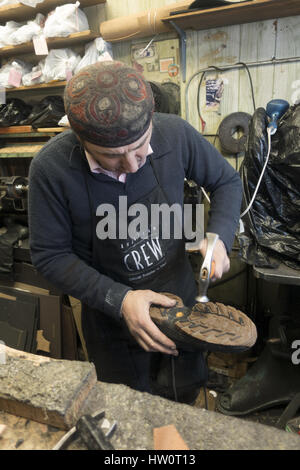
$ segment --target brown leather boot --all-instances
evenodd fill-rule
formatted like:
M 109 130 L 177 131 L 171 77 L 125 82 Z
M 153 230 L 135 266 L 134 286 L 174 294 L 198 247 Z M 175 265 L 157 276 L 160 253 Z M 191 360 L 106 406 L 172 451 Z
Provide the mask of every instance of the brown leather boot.
M 247 315 L 231 306 L 225 306 L 224 304 L 211 302 L 205 303 L 197 303 L 192 309 L 185 306 L 180 298 L 172 294 L 166 293 L 161 293 L 171 298 L 176 299 L 177 303 L 174 307 L 168 308 L 155 305 L 151 306 L 150 311 L 151 318 L 164 334 L 174 341 L 177 347 L 183 350 L 190 351 L 200 350 L 230 352 L 242 352 L 250 348 L 255 344 L 257 337 L 256 326 Z

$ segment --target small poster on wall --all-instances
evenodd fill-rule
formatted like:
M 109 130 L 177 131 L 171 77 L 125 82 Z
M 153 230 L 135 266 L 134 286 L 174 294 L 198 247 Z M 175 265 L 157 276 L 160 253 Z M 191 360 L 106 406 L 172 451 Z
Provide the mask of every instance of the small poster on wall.
M 219 108 L 224 89 L 224 84 L 223 79 L 219 78 L 217 79 L 207 79 L 206 82 L 206 109 L 212 111 L 217 111 Z

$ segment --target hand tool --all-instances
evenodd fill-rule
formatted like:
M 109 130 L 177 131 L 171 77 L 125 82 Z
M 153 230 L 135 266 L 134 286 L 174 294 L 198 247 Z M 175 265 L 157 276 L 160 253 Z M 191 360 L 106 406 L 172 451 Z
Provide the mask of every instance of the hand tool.
M 277 121 L 285 114 L 289 107 L 289 103 L 282 99 L 276 99 L 269 101 L 266 107 L 266 114 L 271 119 L 267 127 L 268 147 L 267 155 L 265 159 L 265 162 L 258 180 L 255 190 L 253 194 L 250 202 L 247 208 L 243 212 L 240 216 L 240 233 L 244 232 L 244 227 L 243 223 L 241 219 L 245 216 L 252 206 L 259 188 L 265 171 L 267 166 L 270 155 L 271 149 L 271 137 L 276 133 L 277 129 Z
M 273 135 L 276 133 L 277 129 L 277 122 L 285 113 L 288 109 L 290 104 L 286 101 L 282 99 L 275 99 L 268 102 L 266 109 L 266 112 L 271 121 L 268 125 L 268 129 L 270 130 L 270 134 Z
M 215 264 L 212 260 L 214 248 L 217 241 L 219 237 L 217 234 L 206 232 L 207 243 L 207 247 L 206 254 L 204 260 L 200 269 L 199 278 L 198 291 L 198 295 L 195 301 L 203 303 L 209 302 L 207 295 L 207 291 L 209 286 L 210 280 L 214 273 L 214 268 Z
M 100 420 L 105 417 L 105 411 L 98 411 L 91 415 L 84 415 L 77 421 L 76 425 L 67 432 L 53 448 L 52 450 L 64 450 L 73 442 L 80 437 L 89 450 L 114 450 L 114 448 L 108 439 L 113 435 L 117 425 L 116 420 L 105 435 L 99 425 Z

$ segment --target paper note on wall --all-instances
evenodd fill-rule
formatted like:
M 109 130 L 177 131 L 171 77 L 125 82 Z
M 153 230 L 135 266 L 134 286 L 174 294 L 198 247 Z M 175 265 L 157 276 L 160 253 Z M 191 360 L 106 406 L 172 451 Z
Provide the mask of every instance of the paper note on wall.
M 206 109 L 212 111 L 217 111 L 219 108 L 224 89 L 224 84 L 223 79 L 217 78 L 219 79 L 210 79 L 206 80 Z

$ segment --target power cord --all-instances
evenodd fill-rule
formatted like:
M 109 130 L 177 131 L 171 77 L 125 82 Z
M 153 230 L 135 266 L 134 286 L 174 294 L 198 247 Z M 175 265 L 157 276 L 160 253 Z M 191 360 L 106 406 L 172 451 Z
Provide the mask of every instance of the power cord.
M 171 367 L 172 381 L 172 385 L 174 396 L 175 403 L 176 402 L 178 402 L 177 390 L 176 386 L 175 369 L 174 357 L 172 355 L 171 358 Z
M 252 205 L 254 201 L 260 185 L 266 168 L 268 163 L 269 158 L 271 149 L 271 129 L 269 128 L 267 128 L 268 142 L 268 150 L 266 159 L 260 176 L 255 190 L 253 194 L 252 198 L 248 206 L 244 212 L 240 215 L 240 219 L 246 215 L 252 206 Z
M 201 87 L 203 80 L 205 76 L 205 72 L 203 72 L 200 79 L 198 86 L 197 93 L 197 105 L 198 115 L 201 122 L 201 126 L 202 132 L 203 133 L 205 129 L 206 123 L 203 118 L 201 114 L 200 103 L 200 95 Z
M 237 62 L 236 65 L 243 65 L 247 72 L 250 84 L 252 99 L 254 111 L 256 110 L 255 98 L 254 93 L 254 89 L 251 74 L 249 69 L 247 65 L 243 62 Z

